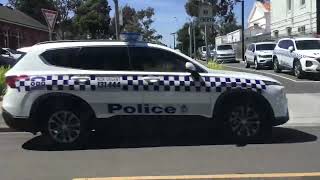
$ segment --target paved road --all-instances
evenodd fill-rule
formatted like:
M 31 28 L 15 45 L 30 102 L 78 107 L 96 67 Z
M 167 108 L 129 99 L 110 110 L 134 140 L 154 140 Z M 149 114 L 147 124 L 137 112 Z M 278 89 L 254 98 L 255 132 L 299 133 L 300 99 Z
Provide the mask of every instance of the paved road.
M 168 131 L 164 134 L 154 133 L 163 130 L 155 129 L 153 134 L 143 133 L 138 135 L 134 132 L 121 132 L 97 134 L 92 135 L 89 146 L 84 150 L 58 150 L 48 145 L 46 139 L 40 136 L 36 137 L 25 133 L 0 133 L 0 179 L 11 180 L 21 179 L 26 180 L 42 180 L 71 179 L 77 177 L 99 177 L 122 176 L 140 176 L 151 175 L 155 176 L 176 175 L 197 175 L 243 173 L 271 173 L 320 172 L 320 142 L 317 138 L 320 134 L 320 127 L 288 128 L 274 128 L 274 136 L 271 142 L 266 144 L 234 145 L 216 138 L 212 135 L 208 135 L 207 131 L 200 128 L 186 127 L 186 130 L 178 133 Z

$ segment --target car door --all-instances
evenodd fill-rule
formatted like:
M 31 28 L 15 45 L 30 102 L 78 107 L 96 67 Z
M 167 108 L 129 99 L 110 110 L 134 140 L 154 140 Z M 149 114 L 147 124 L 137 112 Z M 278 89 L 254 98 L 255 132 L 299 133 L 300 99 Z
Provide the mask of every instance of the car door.
M 288 51 L 288 41 L 286 40 L 281 40 L 283 41 L 279 41 L 278 46 L 276 53 L 278 59 L 279 65 L 284 66 L 285 66 L 286 62 L 286 55 Z
M 137 75 L 134 72 L 130 71 L 130 67 L 128 53 L 128 48 L 125 46 L 101 46 L 97 47 L 77 47 L 73 48 L 52 50 L 45 52 L 42 56 L 48 63 L 54 65 L 51 69 L 57 69 L 52 71 L 53 74 L 45 80 L 53 85 L 50 90 L 63 90 L 63 92 L 72 94 L 81 98 L 89 104 L 96 114 L 96 118 L 106 118 L 117 115 L 122 115 L 127 114 L 126 111 L 130 113 L 132 109 L 124 109 L 129 105 L 142 103 L 142 94 L 137 91 L 127 91 L 126 87 L 128 86 L 127 76 L 135 77 Z
M 247 62 L 250 62 L 250 57 L 252 50 L 251 51 L 252 45 L 251 43 L 247 48 L 246 51 L 245 55 L 246 57 Z
M 285 66 L 289 68 L 293 68 L 294 54 L 295 49 L 294 42 L 292 40 L 288 40 L 287 45 L 288 48 L 287 48 L 285 60 Z M 294 48 L 292 52 L 289 50 L 289 46 L 290 47 L 292 46 Z
M 134 71 L 142 72 L 143 76 L 141 79 L 141 86 L 139 86 L 143 91 L 143 104 L 149 108 L 147 115 L 202 115 L 211 117 L 212 113 L 212 109 L 210 97 L 210 93 L 207 93 L 201 77 L 197 77 L 193 75 L 185 70 L 185 64 L 188 60 L 177 54 L 166 50 L 149 47 L 130 47 L 130 59 Z M 198 66 L 197 71 L 202 72 L 206 72 Z

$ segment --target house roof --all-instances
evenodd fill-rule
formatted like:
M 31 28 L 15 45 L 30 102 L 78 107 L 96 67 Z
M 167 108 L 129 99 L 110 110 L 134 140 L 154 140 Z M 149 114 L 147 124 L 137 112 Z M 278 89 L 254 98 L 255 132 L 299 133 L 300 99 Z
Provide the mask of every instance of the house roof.
M 13 9 L 9 7 L 5 6 L 0 6 L 0 21 L 26 27 L 43 31 L 48 31 L 48 27 L 42 24 L 38 21 L 20 11 L 16 9 Z
M 258 8 L 262 10 L 263 12 L 267 13 L 271 11 L 271 6 L 270 2 L 260 3 L 262 2 L 256 1 L 252 9 L 248 18 L 248 22 L 250 22 L 251 18 L 252 19 Z

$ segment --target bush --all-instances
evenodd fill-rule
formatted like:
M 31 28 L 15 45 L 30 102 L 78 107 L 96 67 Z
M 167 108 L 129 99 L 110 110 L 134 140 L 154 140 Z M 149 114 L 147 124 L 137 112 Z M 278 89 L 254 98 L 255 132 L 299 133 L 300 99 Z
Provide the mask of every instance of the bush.
M 1 66 L 0 69 L 0 94 L 1 96 L 5 94 L 6 86 L 5 77 L 5 73 L 10 69 L 9 67 L 5 67 Z
M 213 61 L 209 61 L 207 65 L 208 68 L 216 70 L 222 70 L 223 69 L 223 65 Z

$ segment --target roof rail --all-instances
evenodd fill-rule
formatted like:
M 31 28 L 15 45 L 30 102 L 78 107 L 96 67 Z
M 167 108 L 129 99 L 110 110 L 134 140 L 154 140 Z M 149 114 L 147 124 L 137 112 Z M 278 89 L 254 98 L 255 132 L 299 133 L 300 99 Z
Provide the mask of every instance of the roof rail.
M 94 40 L 64 40 L 48 41 L 40 42 L 35 45 L 39 45 L 44 44 L 55 43 L 70 42 L 124 42 L 126 41 L 112 40 L 102 40 L 96 39 Z

